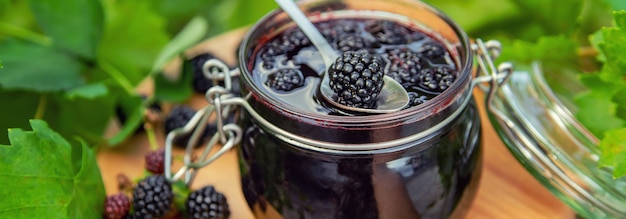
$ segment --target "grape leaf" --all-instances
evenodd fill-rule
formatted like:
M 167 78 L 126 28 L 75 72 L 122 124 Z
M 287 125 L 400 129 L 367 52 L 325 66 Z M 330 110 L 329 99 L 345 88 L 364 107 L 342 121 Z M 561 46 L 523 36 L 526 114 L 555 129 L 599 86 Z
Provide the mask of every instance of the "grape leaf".
M 37 21 L 46 34 L 51 37 L 55 46 L 63 50 L 68 51 L 83 57 L 94 59 L 96 55 L 97 46 L 103 30 L 103 10 L 100 1 L 92 0 L 38 0 L 30 2 L 31 7 Z
M 33 131 L 25 131 L 21 129 L 10 129 L 8 133 L 12 146 L 0 146 L 0 176 L 1 183 L 0 194 L 4 200 L 0 205 L 0 218 L 65 218 L 101 218 L 105 193 L 100 171 L 97 165 L 94 153 L 84 144 L 71 144 L 57 133 L 51 130 L 45 122 L 40 120 L 31 120 L 30 124 Z
M 626 162 L 624 162 L 626 159 L 626 128 L 622 128 L 620 129 L 616 129 L 606 132 L 605 136 L 600 143 L 601 155 L 599 162 L 599 165 L 605 167 L 609 167 L 613 169 L 613 177 L 618 178 L 626 175 Z
M 0 76 L 0 87 L 7 89 L 22 89 L 36 91 L 57 91 L 70 89 L 75 87 L 84 83 L 81 72 L 84 68 L 83 64 L 69 55 L 56 51 L 52 48 L 14 40 L 7 40 L 4 42 L 0 42 L 0 56 L 3 60 L 4 64 L 3 72 Z
M 104 5 L 107 16 L 104 35 L 99 48 L 100 49 L 98 58 L 100 63 L 108 63 L 123 75 L 126 81 L 132 85 L 136 85 L 144 79 L 149 74 L 158 55 L 169 40 L 169 36 L 165 30 L 167 20 L 153 11 L 149 1 L 145 0 L 138 0 L 134 1 L 104 1 Z

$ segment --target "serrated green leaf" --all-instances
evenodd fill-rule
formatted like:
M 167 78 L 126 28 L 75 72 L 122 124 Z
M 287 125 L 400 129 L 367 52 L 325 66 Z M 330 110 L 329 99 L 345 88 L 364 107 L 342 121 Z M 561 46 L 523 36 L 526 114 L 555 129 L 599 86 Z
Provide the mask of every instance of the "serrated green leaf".
M 100 218 L 102 214 L 102 208 L 105 197 L 104 187 L 99 169 L 93 152 L 84 144 L 78 144 L 72 145 L 59 134 L 51 130 L 45 122 L 40 120 L 31 120 L 30 124 L 33 131 L 25 131 L 21 129 L 9 129 L 11 146 L 0 146 L 0 171 L 0 181 L 4 182 L 0 189 L 0 194 L 5 199 L 0 205 L 0 218 L 9 218 L 24 219 L 45 217 L 50 218 Z M 81 154 L 81 156 L 73 156 L 73 154 Z
M 53 44 L 58 48 L 86 58 L 94 59 L 96 55 L 97 46 L 101 36 L 103 28 L 103 10 L 99 0 L 34 0 L 36 1 L 29 1 L 37 21 L 46 34 L 53 38 Z
M 166 25 L 167 19 L 159 15 L 153 11 L 149 1 L 145 0 L 138 0 L 136 1 L 104 1 L 107 16 L 104 35 L 100 45 L 99 58 L 99 63 L 106 63 L 121 73 L 125 78 L 133 87 L 144 79 L 149 74 L 158 55 L 170 38 L 166 31 Z
M 613 170 L 613 177 L 618 178 L 626 175 L 626 162 L 624 162 L 626 159 L 626 128 L 620 128 L 622 129 L 617 129 L 606 132 L 604 137 L 601 141 L 599 146 L 601 151 L 601 157 L 599 161 L 600 166 L 607 167 L 611 167 Z
M 606 131 L 622 127 L 625 122 L 616 116 L 616 111 L 617 105 L 611 101 L 611 95 L 606 93 L 598 92 L 594 92 L 593 90 L 589 92 L 581 94 L 575 98 L 575 104 L 580 107 L 576 113 L 576 117 L 587 129 L 600 138 L 603 136 Z
M 153 72 L 156 72 L 160 69 L 172 59 L 180 54 L 203 39 L 207 32 L 208 28 L 208 23 L 205 18 L 200 16 L 196 16 L 187 23 L 187 25 L 166 45 L 157 58 L 152 69 Z
M 94 84 L 88 84 L 77 87 L 66 92 L 66 96 L 70 99 L 79 98 L 92 99 L 96 98 L 101 97 L 108 94 L 108 88 L 102 83 L 96 83 Z
M 0 42 L 0 57 L 4 62 L 4 68 L 0 76 L 0 87 L 4 89 L 17 89 L 39 91 L 57 91 L 70 89 L 75 87 L 84 83 L 81 73 L 84 67 L 82 63 L 70 56 L 55 50 L 53 48 L 12 40 L 8 40 L 4 42 Z
M 616 112 L 616 116 L 626 121 L 626 88 L 622 88 L 621 90 L 617 91 L 615 95 L 612 97 L 612 101 L 617 105 Z
M 162 73 L 154 75 L 155 91 L 154 98 L 161 101 L 172 102 L 181 102 L 186 100 L 194 93 L 191 87 L 193 76 L 193 67 L 190 62 L 187 60 L 183 62 L 180 75 L 177 79 L 172 79 L 167 77 Z
M 117 102 L 122 111 L 126 117 L 123 122 L 123 126 L 121 130 L 108 140 L 108 145 L 112 146 L 116 146 L 121 143 L 127 138 L 132 135 L 143 122 L 144 116 L 144 110 L 146 109 L 143 104 L 143 99 L 139 96 L 122 96 Z

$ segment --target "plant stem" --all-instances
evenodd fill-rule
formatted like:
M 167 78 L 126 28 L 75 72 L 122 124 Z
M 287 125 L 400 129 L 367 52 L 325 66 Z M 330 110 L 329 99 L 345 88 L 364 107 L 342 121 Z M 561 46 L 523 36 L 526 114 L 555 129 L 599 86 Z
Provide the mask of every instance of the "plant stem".
M 45 113 L 46 108 L 47 104 L 47 96 L 45 95 L 41 95 L 39 100 L 38 104 L 34 117 L 34 119 L 42 119 Z
M 145 128 L 148 139 L 150 144 L 151 150 L 156 150 L 159 148 L 154 131 L 154 128 L 151 126 L 153 125 L 147 124 L 149 125 L 145 125 Z
M 49 37 L 35 32 L 30 30 L 4 23 L 0 23 L 0 34 L 4 34 L 10 36 L 26 40 L 43 46 L 51 46 L 52 44 L 52 39 Z
M 98 63 L 101 67 L 103 71 L 109 75 L 112 78 L 124 89 L 127 94 L 132 95 L 134 92 L 134 88 L 131 82 L 125 77 L 123 73 L 119 71 L 119 70 L 109 63 L 103 60 L 99 60 Z

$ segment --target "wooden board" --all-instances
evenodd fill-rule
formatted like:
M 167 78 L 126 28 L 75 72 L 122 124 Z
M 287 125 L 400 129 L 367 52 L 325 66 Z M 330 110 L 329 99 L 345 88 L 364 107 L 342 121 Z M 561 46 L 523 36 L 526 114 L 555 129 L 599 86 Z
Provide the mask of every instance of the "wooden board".
M 472 204 L 467 218 L 485 219 L 492 218 L 502 219 L 511 218 L 532 218 L 536 219 L 545 218 L 553 219 L 566 218 L 575 218 L 574 212 L 556 198 L 536 180 L 519 164 L 505 147 L 494 131 L 485 114 L 484 107 L 479 105 L 483 126 L 484 160 L 482 168 L 482 176 L 478 189 L 476 198 Z M 143 173 L 143 156 L 150 148 L 149 143 L 144 133 L 139 133 L 120 146 L 113 149 L 105 149 L 99 152 L 97 157 L 108 195 L 118 192 L 116 179 L 117 173 L 124 173 L 132 178 L 140 177 Z M 253 217 L 244 199 L 240 187 L 239 172 L 235 149 L 231 151 L 207 167 L 201 170 L 192 187 L 197 188 L 211 184 L 227 196 L 232 213 L 231 219 L 249 219 Z M 246 30 L 242 29 L 227 33 L 206 41 L 188 51 L 187 55 L 191 57 L 204 52 L 210 51 L 229 64 L 235 64 L 235 51 Z M 196 95 L 187 103 L 198 109 L 207 103 L 201 95 Z M 150 93 L 153 86 L 150 81 L 146 81 L 139 89 L 142 93 Z M 175 61 L 165 69 L 170 73 L 177 72 L 180 61 Z M 165 140 L 163 131 L 157 131 L 157 139 L 161 146 Z M 484 98 L 482 93 L 476 91 L 476 97 L 481 103 Z

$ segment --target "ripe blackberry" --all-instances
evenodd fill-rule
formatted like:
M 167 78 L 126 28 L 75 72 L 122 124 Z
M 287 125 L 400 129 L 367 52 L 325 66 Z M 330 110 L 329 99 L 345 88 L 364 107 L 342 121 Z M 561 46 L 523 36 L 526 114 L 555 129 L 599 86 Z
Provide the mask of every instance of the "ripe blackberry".
M 336 47 L 338 50 L 343 51 L 355 51 L 368 47 L 370 43 L 365 39 L 358 34 L 344 34 L 340 36 L 339 36 L 337 40 Z
M 230 212 L 226 197 L 221 193 L 215 190 L 213 186 L 207 186 L 190 193 L 186 201 L 186 205 L 188 216 L 193 219 L 224 219 L 230 217 Z
M 303 86 L 304 82 L 303 74 L 300 70 L 296 69 L 281 69 L 269 75 L 265 83 L 268 86 L 275 90 L 280 91 L 290 91 L 296 88 Z
M 140 181 L 134 189 L 132 202 L 134 211 L 133 213 L 133 217 L 138 218 L 159 218 L 165 215 L 170 210 L 174 195 L 172 191 L 171 185 L 163 175 L 151 175 Z
M 205 77 L 202 68 L 205 62 L 211 59 L 217 58 L 215 56 L 209 53 L 205 53 L 194 57 L 190 60 L 193 70 L 193 74 L 192 85 L 194 91 L 198 93 L 204 94 L 207 90 L 213 86 L 213 81 Z
M 336 21 L 324 22 L 315 24 L 324 37 L 330 42 L 334 42 L 338 40 L 342 35 L 354 35 L 359 33 L 358 25 L 355 21 L 347 20 L 338 20 Z
M 154 174 L 163 174 L 164 170 L 164 160 L 165 158 L 164 149 L 159 149 L 157 150 L 148 152 L 145 156 L 145 169 Z
M 104 212 L 104 219 L 123 219 L 128 213 L 131 207 L 131 205 L 129 197 L 122 193 L 117 194 L 108 196 L 105 201 Z
M 396 80 L 406 88 L 416 85 L 419 81 L 419 74 L 423 67 L 423 60 L 418 53 L 413 52 L 407 49 L 396 49 L 388 52 L 389 65 L 389 69 L 387 73 L 388 76 Z
M 420 40 L 425 37 L 421 34 L 416 32 L 411 32 L 408 28 L 399 25 L 392 21 L 384 20 L 374 20 L 368 22 L 365 27 L 365 30 L 371 34 L 379 43 L 395 45 L 409 43 L 413 41 Z
M 344 105 L 362 108 L 371 108 L 375 107 L 376 100 L 383 86 L 383 72 L 380 58 L 372 55 L 365 51 L 360 51 L 356 52 L 348 51 L 343 53 L 330 67 L 328 72 L 330 81 L 330 87 L 337 95 L 337 101 Z
M 456 78 L 455 74 L 455 70 L 449 67 L 445 66 L 436 67 L 424 69 L 420 72 L 419 77 L 420 81 L 418 85 L 427 91 L 436 93 L 441 92 L 447 89 L 454 82 Z
M 287 31 L 279 36 L 269 41 L 262 51 L 260 53 L 260 57 L 263 62 L 263 67 L 266 69 L 273 69 L 275 66 L 275 61 L 277 57 L 281 56 L 285 56 L 288 58 L 296 54 L 303 47 L 310 46 L 311 44 L 308 38 L 304 34 L 301 30 L 296 28 L 292 30 Z
M 442 58 L 446 52 L 442 45 L 436 42 L 431 42 L 423 44 L 419 50 L 422 55 L 423 56 L 432 59 Z
M 189 122 L 191 118 L 195 115 L 196 111 L 185 105 L 181 105 L 173 108 L 171 112 L 166 116 L 164 123 L 164 130 L 166 134 L 178 128 L 183 127 Z M 182 135 L 178 135 L 173 142 L 175 146 L 183 148 L 186 147 L 187 143 L 190 139 L 193 132 Z M 208 138 L 208 136 L 213 134 L 216 130 L 215 126 L 208 126 L 202 134 L 199 141 L 197 142 L 196 147 L 202 145 L 202 140 Z
M 427 97 L 423 95 L 419 95 L 418 93 L 413 92 L 409 92 L 409 103 L 408 107 L 411 107 L 419 105 L 427 101 Z

